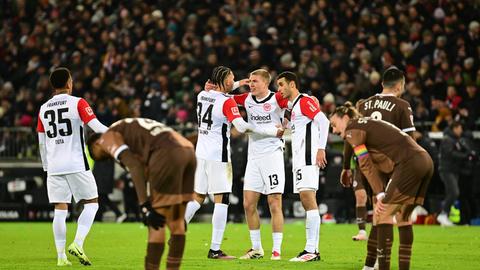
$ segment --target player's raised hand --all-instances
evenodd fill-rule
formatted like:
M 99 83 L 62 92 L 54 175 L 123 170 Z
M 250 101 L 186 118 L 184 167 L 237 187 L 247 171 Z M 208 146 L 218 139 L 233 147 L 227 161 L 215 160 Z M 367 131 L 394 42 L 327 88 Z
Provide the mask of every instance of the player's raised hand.
M 211 90 L 217 90 L 217 86 L 214 84 L 210 82 L 212 81 L 208 80 L 207 79 L 207 83 L 206 81 L 204 88 L 206 92 L 207 90 L 207 92 Z
M 239 81 L 239 86 L 248 85 L 250 81 L 249 79 L 243 79 Z
M 326 153 L 324 149 L 318 149 L 316 159 L 316 164 L 322 169 L 324 169 L 325 168 L 327 164 Z
M 340 180 L 341 185 L 344 187 L 349 187 L 352 185 L 353 181 L 353 175 L 351 170 L 349 169 L 343 169 L 341 173 Z

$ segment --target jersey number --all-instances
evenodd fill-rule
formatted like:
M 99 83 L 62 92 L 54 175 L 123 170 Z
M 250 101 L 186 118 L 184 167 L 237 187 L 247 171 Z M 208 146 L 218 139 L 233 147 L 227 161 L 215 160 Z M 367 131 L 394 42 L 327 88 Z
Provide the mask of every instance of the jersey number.
M 276 174 L 272 174 L 274 175 L 269 175 L 270 185 L 270 186 L 274 186 L 278 185 L 278 175 Z
M 141 127 L 149 131 L 152 136 L 156 136 L 161 133 L 164 132 L 168 131 L 172 131 L 172 129 L 161 123 L 150 119 L 138 118 L 136 120 Z M 133 122 L 134 119 L 128 118 L 130 119 L 126 119 L 126 122 L 129 123 Z
M 371 113 L 370 117 L 373 119 L 378 120 L 382 120 L 382 113 L 378 111 L 375 111 Z
M 213 125 L 212 116 L 213 104 L 210 104 L 206 110 L 202 118 L 202 108 L 203 104 L 199 102 L 197 105 L 198 109 L 198 126 L 200 127 L 202 122 L 207 124 L 207 129 L 210 130 L 211 128 L 212 123 Z
M 47 130 L 46 134 L 48 138 L 53 138 L 57 137 L 58 133 L 62 136 L 70 136 L 72 133 L 72 127 L 70 119 L 64 118 L 63 115 L 64 113 L 68 112 L 68 108 L 62 108 L 55 111 L 56 110 L 49 110 L 45 111 L 44 116 L 48 121 L 48 124 L 50 128 L 51 126 L 51 130 Z M 58 129 L 56 120 L 57 120 L 58 117 L 58 125 L 60 124 L 64 124 L 66 125 L 66 129 L 60 128 L 62 129 Z

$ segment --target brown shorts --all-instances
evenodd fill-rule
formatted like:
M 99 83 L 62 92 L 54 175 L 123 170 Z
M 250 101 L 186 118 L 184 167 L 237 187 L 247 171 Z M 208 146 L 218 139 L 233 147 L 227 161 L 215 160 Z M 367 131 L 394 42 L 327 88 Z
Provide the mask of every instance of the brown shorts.
M 395 166 L 393 173 L 386 189 L 386 196 L 383 202 L 390 204 L 414 204 L 419 205 L 423 204 L 430 180 L 433 174 L 433 163 L 431 158 L 428 153 L 422 152 L 413 156 L 409 159 Z
M 196 167 L 196 159 L 193 147 L 177 147 L 169 149 L 156 149 L 151 155 L 148 164 L 148 178 L 150 185 L 150 195 L 153 208 L 158 208 L 187 202 L 193 199 L 194 176 Z
M 361 190 L 366 190 L 366 186 L 368 186 L 369 185 L 367 180 L 363 174 L 361 173 L 360 169 L 355 169 L 354 172 L 354 174 L 352 186 L 354 190 L 354 191 Z

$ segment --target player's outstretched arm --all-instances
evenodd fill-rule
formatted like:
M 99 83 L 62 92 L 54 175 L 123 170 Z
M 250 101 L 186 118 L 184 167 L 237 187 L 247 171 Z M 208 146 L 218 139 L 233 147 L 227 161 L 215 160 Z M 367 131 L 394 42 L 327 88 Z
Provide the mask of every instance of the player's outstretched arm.
M 249 123 L 245 122 L 240 116 L 239 118 L 235 118 L 232 122 L 232 123 L 237 130 L 241 133 L 254 133 L 266 136 L 273 137 L 279 137 L 279 138 L 283 136 L 284 130 L 281 125 L 275 128 L 265 128 L 255 127 Z
M 87 125 L 96 133 L 105 133 L 108 129 L 108 127 L 104 125 L 96 118 L 89 121 Z
M 77 107 L 79 115 L 84 124 L 86 124 L 96 133 L 105 133 L 108 129 L 108 127 L 107 127 L 100 122 L 96 117 L 92 109 L 85 99 L 81 98 L 78 102 Z

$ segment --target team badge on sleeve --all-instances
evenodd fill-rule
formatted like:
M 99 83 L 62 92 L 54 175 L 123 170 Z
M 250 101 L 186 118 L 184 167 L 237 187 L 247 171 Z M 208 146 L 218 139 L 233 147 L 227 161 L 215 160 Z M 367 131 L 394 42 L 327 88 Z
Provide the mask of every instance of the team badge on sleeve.
M 94 114 L 94 113 L 91 107 L 86 107 L 85 109 L 86 113 L 90 116 Z
M 232 114 L 235 115 L 239 115 L 239 111 L 238 107 L 234 106 L 236 107 L 232 107 L 231 110 Z

